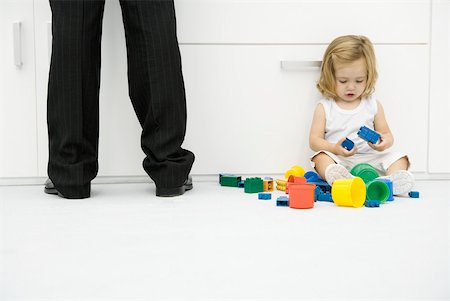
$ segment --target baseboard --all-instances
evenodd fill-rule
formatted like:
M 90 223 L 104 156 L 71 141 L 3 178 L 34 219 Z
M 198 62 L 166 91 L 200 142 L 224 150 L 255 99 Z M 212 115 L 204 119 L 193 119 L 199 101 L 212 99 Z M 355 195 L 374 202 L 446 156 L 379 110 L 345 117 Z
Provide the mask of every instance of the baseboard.
M 98 176 L 91 182 L 94 184 L 115 184 L 138 183 L 154 183 L 148 176 L 139 175 L 137 176 Z M 34 185 L 43 185 L 47 177 L 12 177 L 10 178 L 0 178 L 0 186 L 11 186 Z M 413 173 L 417 181 L 426 181 L 431 180 L 442 181 L 446 181 L 450 180 L 450 173 Z M 192 175 L 194 182 L 218 182 L 219 178 L 218 174 L 203 174 L 199 175 Z M 244 179 L 247 177 L 263 177 L 267 176 L 275 178 L 282 178 L 284 174 L 238 174 Z

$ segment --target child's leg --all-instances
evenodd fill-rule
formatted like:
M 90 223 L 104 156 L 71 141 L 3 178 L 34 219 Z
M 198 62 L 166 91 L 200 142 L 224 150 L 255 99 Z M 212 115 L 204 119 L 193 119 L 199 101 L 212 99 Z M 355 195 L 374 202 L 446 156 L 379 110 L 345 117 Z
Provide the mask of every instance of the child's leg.
M 350 173 L 344 166 L 339 164 L 332 158 L 327 154 L 323 152 L 320 152 L 310 160 L 316 165 L 314 166 L 319 175 L 328 182 L 331 186 L 335 180 L 340 179 L 351 178 L 353 177 Z
M 389 166 L 386 171 L 386 175 L 388 176 L 399 170 L 407 170 L 409 166 L 409 162 L 406 156 L 399 159 Z
M 325 171 L 328 166 L 332 164 L 336 164 L 336 162 L 329 156 L 325 153 L 321 152 L 314 157 L 312 159 L 315 165 L 315 169 L 322 179 L 325 179 Z

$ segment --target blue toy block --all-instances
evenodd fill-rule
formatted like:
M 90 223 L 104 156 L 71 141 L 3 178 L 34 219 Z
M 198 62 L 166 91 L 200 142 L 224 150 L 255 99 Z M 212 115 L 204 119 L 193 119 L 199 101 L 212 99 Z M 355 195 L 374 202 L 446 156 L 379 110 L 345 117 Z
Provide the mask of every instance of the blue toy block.
M 364 204 L 365 207 L 380 207 L 380 201 L 378 200 L 366 200 Z
M 357 133 L 358 136 L 365 140 L 374 144 L 376 144 L 378 141 L 380 137 L 380 136 L 378 133 L 371 129 L 365 126 L 362 126 Z
M 239 183 L 238 181 L 238 188 L 244 188 L 244 184 L 245 186 L 244 181 L 240 181 Z
M 320 201 L 333 202 L 332 197 L 330 192 L 321 192 L 318 196 L 317 202 L 318 201 Z
M 277 206 L 288 207 L 289 205 L 289 200 L 287 196 L 281 196 L 277 198 L 276 204 Z
M 324 192 L 331 192 L 331 186 L 324 180 L 320 179 L 317 181 L 307 182 L 313 184 L 315 184 L 317 188 L 318 187 Z
M 312 171 L 309 171 L 305 173 L 304 176 L 307 182 L 313 182 L 318 181 L 320 177 L 319 176 L 316 172 Z
M 347 149 L 348 151 L 352 150 L 354 146 L 354 142 L 351 140 L 347 138 L 341 143 L 343 144 L 341 144 L 343 148 Z
M 258 199 L 262 199 L 267 200 L 271 199 L 271 193 L 259 193 L 258 195 Z
M 326 191 L 324 192 L 319 186 L 315 186 L 317 187 L 314 190 L 314 197 L 315 201 L 320 201 L 333 202 L 332 197 L 330 192 Z
M 411 191 L 408 193 L 409 197 L 414 198 L 419 198 L 419 192 L 417 191 Z

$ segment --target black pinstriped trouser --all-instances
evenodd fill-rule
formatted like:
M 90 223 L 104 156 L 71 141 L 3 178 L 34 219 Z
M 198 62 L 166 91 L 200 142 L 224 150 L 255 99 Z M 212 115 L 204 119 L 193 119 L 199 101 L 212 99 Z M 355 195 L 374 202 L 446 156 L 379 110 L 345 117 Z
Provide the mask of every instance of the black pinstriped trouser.
M 52 15 L 53 47 L 49 79 L 47 117 L 49 140 L 49 151 L 48 174 L 58 191 L 67 197 L 85 197 L 90 195 L 90 182 L 97 175 L 98 167 L 99 90 L 100 78 L 102 20 L 105 0 L 50 0 Z M 194 161 L 194 153 L 181 148 L 186 128 L 186 103 L 180 56 L 176 32 L 176 24 L 173 0 L 120 0 L 126 37 L 128 65 L 129 94 L 138 119 L 142 127 L 141 146 L 146 156 L 142 166 L 158 187 L 168 188 L 181 186 L 187 177 Z

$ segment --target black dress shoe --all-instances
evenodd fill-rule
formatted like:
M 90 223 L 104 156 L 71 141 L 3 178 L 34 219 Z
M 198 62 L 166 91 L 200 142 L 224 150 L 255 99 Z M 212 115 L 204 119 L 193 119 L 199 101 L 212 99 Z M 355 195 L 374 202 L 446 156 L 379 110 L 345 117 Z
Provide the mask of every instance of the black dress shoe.
M 192 189 L 193 188 L 192 177 L 189 175 L 182 186 L 173 188 L 160 188 L 156 187 L 156 196 L 163 197 L 170 197 L 179 196 L 183 194 L 187 191 Z
M 53 183 L 50 179 L 47 179 L 45 183 L 44 192 L 48 194 L 58 195 L 59 196 L 63 198 L 65 198 L 55 187 Z
M 56 188 L 53 183 L 50 179 L 47 179 L 45 183 L 44 192 L 48 194 L 58 195 L 59 197 L 67 199 L 80 199 L 89 198 L 90 196 L 90 187 L 89 185 L 87 192 L 86 190 L 84 191 L 78 192 L 75 194 L 68 195 L 64 195 L 59 191 Z

